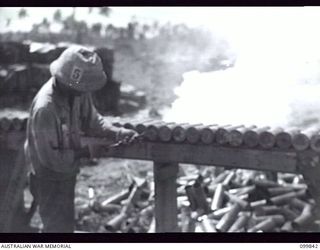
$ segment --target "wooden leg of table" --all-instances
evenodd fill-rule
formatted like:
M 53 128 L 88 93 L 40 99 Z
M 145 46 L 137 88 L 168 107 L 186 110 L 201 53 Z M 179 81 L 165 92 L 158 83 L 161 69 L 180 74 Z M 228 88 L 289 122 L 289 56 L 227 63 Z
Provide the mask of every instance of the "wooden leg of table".
M 316 204 L 316 214 L 320 219 L 320 154 L 317 154 L 313 152 L 304 152 L 306 153 L 301 153 L 299 156 L 299 161 L 298 168 L 299 172 L 303 175 L 305 181 L 308 187 L 308 190 L 311 195 L 315 200 Z
M 178 170 L 178 163 L 164 163 L 154 162 L 154 171 L 155 193 L 155 208 L 156 228 L 156 232 L 178 232 L 177 219 L 177 187 L 176 182 Z
M 4 172 L 3 175 L 7 175 L 5 190 L 1 190 L 0 217 L 0 232 L 18 232 L 18 230 L 26 230 L 22 227 L 25 227 L 24 220 L 25 215 L 24 212 L 24 205 L 23 194 L 24 188 L 26 184 L 27 179 L 26 168 L 24 159 L 24 155 L 23 148 L 13 154 L 10 159 L 6 159 L 6 160 L 2 162 L 1 168 L 6 167 L 8 172 Z

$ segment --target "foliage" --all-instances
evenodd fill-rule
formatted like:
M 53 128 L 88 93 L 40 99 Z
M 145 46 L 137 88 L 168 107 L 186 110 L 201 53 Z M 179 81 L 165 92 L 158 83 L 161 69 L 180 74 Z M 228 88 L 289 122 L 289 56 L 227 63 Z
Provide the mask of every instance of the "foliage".
M 27 10 L 24 8 L 23 8 L 19 10 L 18 15 L 19 19 L 22 19 L 27 17 L 28 15 Z
M 56 10 L 53 16 L 53 18 L 55 22 L 61 22 L 62 20 L 62 14 L 60 9 L 59 9 L 57 10 Z

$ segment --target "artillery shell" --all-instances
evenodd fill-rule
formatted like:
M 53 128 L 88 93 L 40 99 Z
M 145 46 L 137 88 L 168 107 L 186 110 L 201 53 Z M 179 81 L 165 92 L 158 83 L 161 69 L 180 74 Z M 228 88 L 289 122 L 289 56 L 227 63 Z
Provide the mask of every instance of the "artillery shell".
M 294 191 L 295 190 L 291 187 L 288 187 L 283 186 L 279 187 L 272 187 L 267 189 L 267 190 L 270 195 L 271 196 L 275 196 L 280 195 Z
M 147 126 L 154 124 L 157 124 L 162 122 L 163 121 L 155 120 L 150 120 L 142 123 L 138 123 L 135 127 L 135 130 L 140 134 L 144 132 L 147 128 Z
M 300 132 L 298 129 L 294 128 L 286 131 L 283 131 L 277 134 L 276 137 L 276 144 L 279 148 L 283 149 L 287 149 L 291 147 L 292 145 L 292 137 Z
M 203 232 L 217 232 L 217 231 L 214 226 L 211 222 L 206 215 L 205 216 L 201 216 L 199 219 L 200 221 L 200 225 Z
M 290 221 L 288 221 L 285 223 L 284 224 L 281 228 L 280 230 L 283 232 L 292 232 L 293 230 L 292 222 Z
M 236 203 L 232 206 L 231 210 L 222 217 L 216 226 L 217 231 L 222 232 L 226 232 L 230 228 L 237 218 L 238 214 L 241 209 L 240 205 Z
M 100 204 L 94 203 L 93 208 L 95 211 L 100 212 L 115 213 L 119 213 L 121 209 L 121 206 L 117 204 L 108 204 L 104 206 L 103 206 Z
M 226 177 L 223 181 L 222 183 L 224 186 L 228 186 L 233 178 L 234 178 L 236 174 L 235 171 L 231 171 Z
M 155 233 L 156 231 L 156 221 L 154 216 L 153 219 L 152 218 L 151 223 L 149 227 L 148 233 Z
M 174 128 L 172 132 L 172 138 L 173 138 L 175 142 L 182 142 L 186 140 L 187 134 L 187 129 L 191 127 L 194 127 L 199 126 L 204 124 L 196 124 L 190 125 L 190 124 L 188 125 L 179 125 Z
M 298 218 L 298 214 L 296 213 L 287 206 L 286 206 L 282 208 L 280 212 L 281 212 L 282 216 L 283 214 L 286 219 L 286 220 L 293 221 L 297 216 Z
M 311 147 L 313 149 L 314 146 L 314 150 L 317 150 L 317 141 L 319 137 L 317 136 L 319 133 L 320 129 L 317 127 L 311 127 L 307 129 L 302 131 L 298 138 L 296 139 L 297 143 L 298 149 L 303 150 L 309 148 L 307 147 Z M 299 141 L 297 140 L 300 139 Z
M 309 204 L 297 198 L 293 198 L 295 199 L 291 199 L 290 202 L 290 206 L 291 206 L 300 210 L 303 210 L 305 206 L 306 206 Z
M 12 126 L 11 124 L 12 128 L 16 131 L 18 131 L 22 130 L 23 126 L 23 120 L 19 118 L 16 117 L 12 119 L 11 122 Z
M 303 208 L 302 212 L 292 223 L 293 228 L 299 228 L 305 225 L 306 225 L 311 222 L 313 217 L 312 210 L 312 206 L 308 204 Z
M 279 127 L 277 127 L 267 131 L 265 131 L 259 134 L 259 144 L 262 148 L 266 149 L 270 149 L 270 148 L 274 147 L 274 146 L 276 142 L 276 138 L 275 138 L 277 134 L 283 131 L 283 129 Z
M 255 187 L 256 189 L 255 185 L 252 185 L 248 186 L 234 189 L 230 189 L 229 192 L 230 194 L 239 195 L 245 194 L 249 194 L 255 191 Z
M 271 128 L 269 126 L 265 126 L 267 127 L 258 128 L 250 130 L 245 132 L 243 138 L 244 145 L 245 145 L 252 148 L 258 146 L 259 144 L 259 134 Z
M 292 144 L 295 149 L 299 151 L 302 151 L 308 149 L 310 145 L 310 141 L 308 137 L 308 136 L 303 133 L 297 133 L 297 134 L 293 136 L 292 140 Z
M 220 145 L 226 145 L 228 143 L 229 139 L 229 134 L 231 130 L 238 128 L 245 127 L 242 125 L 236 125 L 238 126 L 234 126 L 222 127 L 218 128 L 216 132 L 216 142 Z
M 268 201 L 265 199 L 261 200 L 258 200 L 250 203 L 250 207 L 253 209 L 254 209 L 261 206 L 267 205 Z
M 210 126 L 206 128 L 204 128 L 201 132 L 201 137 L 200 135 L 201 142 L 203 142 L 205 144 L 212 144 L 215 140 L 215 134 L 218 127 L 219 126 L 213 125 L 211 126 Z
M 229 232 L 236 232 L 240 230 L 245 227 L 249 219 L 250 218 L 248 214 L 243 214 L 241 215 L 240 215 L 230 228 L 228 231 Z
M 272 187 L 276 187 L 280 185 L 276 182 L 270 180 L 262 179 L 254 179 L 254 181 L 253 181 L 256 186 L 258 187 L 267 188 Z
M 245 201 L 234 195 L 232 195 L 225 191 L 225 194 L 232 203 L 236 203 L 239 204 L 242 209 L 244 209 L 248 208 L 249 204 L 249 203 Z
M 281 195 L 275 196 L 270 198 L 271 203 L 277 205 L 282 205 L 289 202 L 289 201 L 297 196 L 296 192 L 288 192 L 290 193 L 286 193 Z
M 285 220 L 284 216 L 280 214 L 276 214 L 274 215 L 258 216 L 257 215 L 254 219 L 259 222 L 264 221 L 271 218 L 276 224 L 278 226 L 280 226 L 284 224 Z
M 215 211 L 216 210 L 220 208 L 221 208 L 223 201 L 224 196 L 224 192 L 225 190 L 223 185 L 222 184 L 218 184 L 214 194 L 211 206 L 211 210 Z
M 228 139 L 229 139 L 229 144 L 232 146 L 236 147 L 242 145 L 243 141 L 244 134 L 245 132 L 253 129 L 257 127 L 254 125 L 252 126 L 241 128 L 234 129 L 230 131 Z
M 310 145 L 311 149 L 312 149 L 316 152 L 320 152 L 320 134 L 316 134 L 312 136 L 310 140 Z
M 208 214 L 208 218 L 213 219 L 218 219 L 218 220 L 220 219 L 227 213 L 232 209 L 232 206 L 226 206 L 228 207 L 221 208 L 215 211 L 210 214 Z
M 0 119 L 0 130 L 5 131 L 9 131 L 11 126 L 11 122 L 8 118 L 4 117 Z
M 146 129 L 145 130 L 145 136 L 148 140 L 152 141 L 156 141 L 157 140 L 159 136 L 158 135 L 160 126 L 163 125 L 168 124 L 166 125 L 170 124 L 174 124 L 175 123 L 171 123 L 159 122 L 159 123 L 148 125 Z
M 120 213 L 120 214 L 110 220 L 110 222 L 109 220 L 105 226 L 105 229 L 109 231 L 114 232 L 120 228 L 121 226 L 121 225 L 127 217 L 128 216 L 124 213 Z
M 158 135 L 161 141 L 167 142 L 171 140 L 172 138 L 172 133 L 173 129 L 178 125 L 176 124 L 168 124 L 160 126 Z M 187 123 L 182 123 L 185 124 Z M 182 125 L 181 123 L 180 125 Z
M 222 183 L 226 177 L 227 177 L 228 173 L 229 172 L 225 171 L 221 173 L 216 177 L 214 178 L 211 184 L 213 185 L 216 184 Z
M 123 200 L 127 198 L 128 198 L 129 194 L 130 194 L 130 190 L 128 189 L 129 190 L 125 190 L 115 195 L 114 195 L 102 202 L 101 201 L 101 205 L 102 207 L 112 203 L 116 204 L 121 202 Z
M 257 232 L 261 230 L 261 231 L 266 232 L 272 231 L 276 226 L 276 225 L 275 221 L 271 218 L 269 218 L 261 222 L 249 229 L 248 228 L 248 232 Z
M 256 215 L 258 216 L 271 215 L 280 213 L 281 209 L 280 207 L 273 205 L 266 205 L 268 206 L 264 206 L 256 207 L 255 212 Z
M 189 143 L 193 144 L 198 142 L 199 141 L 200 141 L 201 136 L 203 129 L 209 128 L 215 126 L 219 126 L 216 124 L 212 124 L 214 125 L 209 125 L 193 126 L 188 128 L 186 132 L 186 139 Z

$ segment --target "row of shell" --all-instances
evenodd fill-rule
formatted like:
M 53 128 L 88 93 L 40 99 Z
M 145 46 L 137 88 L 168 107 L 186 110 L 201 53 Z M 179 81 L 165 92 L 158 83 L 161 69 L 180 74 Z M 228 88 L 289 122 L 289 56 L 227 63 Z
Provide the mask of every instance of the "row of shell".
M 0 119 L 0 133 L 12 131 L 22 131 L 26 129 L 27 123 L 28 118 L 16 118 L 18 117 L 11 118 L 3 117 L 1 118 Z
M 115 126 L 123 127 L 136 130 L 139 134 L 143 134 L 144 138 L 150 141 L 173 142 L 195 144 L 215 144 L 223 146 L 241 147 L 269 149 L 276 147 L 282 149 L 294 149 L 300 151 L 302 151 L 310 148 L 316 152 L 320 152 L 320 128 L 315 128 L 313 127 L 302 130 L 297 128 L 265 127 L 258 127 L 254 125 L 250 126 L 238 125 L 222 125 L 214 124 L 210 125 L 181 123 L 169 123 L 159 120 L 147 120 L 145 121 L 119 122 L 114 122 Z
M 300 151 L 311 149 L 320 153 L 320 129 L 314 127 L 302 130 L 295 128 L 290 128 L 286 129 L 278 127 L 276 128 L 238 125 L 225 125 L 221 126 L 216 124 L 211 125 L 180 123 L 169 123 L 159 120 L 148 120 L 146 121 L 138 121 L 126 122 L 118 121 L 113 123 L 114 126 L 123 127 L 136 130 L 140 134 L 142 134 L 145 139 L 149 141 L 174 142 L 178 143 L 201 144 L 214 144 L 224 146 L 256 148 L 269 149 L 276 147 L 282 149 L 294 149 Z M 12 118 L 2 117 L 0 120 L 0 132 L 15 131 L 20 131 L 26 129 L 27 118 Z

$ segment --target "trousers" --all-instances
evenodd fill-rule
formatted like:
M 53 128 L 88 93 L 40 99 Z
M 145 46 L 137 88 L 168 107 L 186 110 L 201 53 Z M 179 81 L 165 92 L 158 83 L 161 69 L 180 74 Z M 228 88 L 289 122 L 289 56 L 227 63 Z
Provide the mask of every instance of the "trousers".
M 40 177 L 35 174 L 30 174 L 30 190 L 35 202 L 39 205 L 39 213 L 43 224 L 43 228 L 42 232 L 47 233 L 74 233 L 74 219 L 75 215 L 74 208 L 75 188 L 76 180 L 76 176 L 70 178 L 66 180 L 53 180 Z

